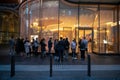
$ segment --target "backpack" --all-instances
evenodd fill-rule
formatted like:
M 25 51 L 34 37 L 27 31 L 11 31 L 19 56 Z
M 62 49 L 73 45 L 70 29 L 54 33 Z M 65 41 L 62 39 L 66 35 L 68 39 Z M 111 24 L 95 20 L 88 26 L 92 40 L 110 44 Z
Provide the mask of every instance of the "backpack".
M 85 44 L 82 40 L 80 47 L 81 49 L 85 49 Z

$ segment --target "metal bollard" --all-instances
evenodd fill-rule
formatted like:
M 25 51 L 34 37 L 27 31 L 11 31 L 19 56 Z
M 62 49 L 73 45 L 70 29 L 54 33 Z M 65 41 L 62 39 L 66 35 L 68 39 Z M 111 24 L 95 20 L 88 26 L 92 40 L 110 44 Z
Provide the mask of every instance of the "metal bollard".
M 91 74 L 91 59 L 89 54 L 87 55 L 88 59 L 88 75 L 90 78 Z
M 50 77 L 52 77 L 52 54 L 50 54 Z
M 15 74 L 15 56 L 13 55 L 11 55 L 11 70 L 10 75 L 12 78 Z

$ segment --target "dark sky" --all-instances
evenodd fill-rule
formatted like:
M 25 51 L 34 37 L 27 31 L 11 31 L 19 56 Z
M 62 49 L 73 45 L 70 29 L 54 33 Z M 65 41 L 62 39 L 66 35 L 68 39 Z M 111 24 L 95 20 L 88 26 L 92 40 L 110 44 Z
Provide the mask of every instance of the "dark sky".
M 0 0 L 0 3 L 18 3 L 18 0 Z

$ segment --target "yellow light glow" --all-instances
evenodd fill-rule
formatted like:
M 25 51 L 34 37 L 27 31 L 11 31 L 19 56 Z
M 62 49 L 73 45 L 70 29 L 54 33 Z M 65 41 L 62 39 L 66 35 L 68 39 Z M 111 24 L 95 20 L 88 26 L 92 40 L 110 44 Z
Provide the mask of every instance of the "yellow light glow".
M 107 22 L 106 25 L 115 26 L 117 25 L 117 22 Z M 119 23 L 120 25 L 120 20 Z
M 38 35 L 30 35 L 30 39 L 31 43 L 33 38 L 34 39 L 38 38 Z
M 81 26 L 81 24 L 77 25 L 79 24 L 74 24 L 74 28 L 75 27 Z
M 58 27 L 57 29 L 51 29 L 51 31 L 58 31 Z M 63 29 L 64 28 L 59 28 L 59 31 L 62 31 Z
M 60 37 L 63 37 L 63 35 L 60 35 Z
M 32 28 L 33 27 L 31 23 L 30 28 Z
M 84 27 L 91 27 L 88 25 L 83 25 L 79 24 L 78 26 L 78 24 L 74 24 L 74 27 L 79 27 L 77 26 Z
M 109 30 L 105 31 L 108 33 L 109 33 Z
M 113 22 L 108 22 L 105 24 L 109 25 L 113 24 Z
M 97 32 L 97 30 L 94 30 L 94 32 Z
M 98 14 L 96 14 L 95 18 L 95 22 L 97 20 L 98 16 Z
M 33 22 L 33 26 L 38 26 L 38 22 Z

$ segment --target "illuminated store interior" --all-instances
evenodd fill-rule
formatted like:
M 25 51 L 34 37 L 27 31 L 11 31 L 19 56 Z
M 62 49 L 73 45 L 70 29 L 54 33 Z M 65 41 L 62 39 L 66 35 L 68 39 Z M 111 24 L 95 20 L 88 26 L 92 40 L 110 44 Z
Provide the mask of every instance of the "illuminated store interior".
M 70 42 L 74 39 L 78 42 L 80 38 L 87 37 L 85 38 L 89 41 L 91 38 L 91 42 L 88 43 L 88 48 L 90 53 L 93 52 L 99 54 L 104 54 L 102 53 L 109 54 L 119 54 L 120 50 L 120 5 L 118 4 L 101 4 L 95 3 L 91 4 L 87 3 L 77 3 L 77 0 L 73 1 L 75 0 L 29 0 L 25 1 L 21 4 L 19 9 L 20 23 L 20 28 L 15 29 L 14 33 L 17 29 L 20 29 L 20 37 L 24 37 L 22 38 L 28 37 L 31 41 L 33 37 L 34 38 L 38 38 L 39 40 L 42 38 L 46 38 L 46 43 L 51 36 L 53 39 L 58 39 L 61 37 L 65 38 L 67 37 L 68 38 Z M 0 31 L 4 29 L 0 27 Z M 79 51 L 79 49 L 76 50 Z M 7 23 L 6 26 L 7 28 Z

